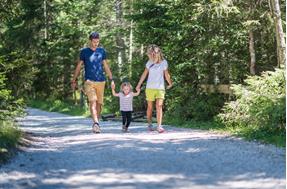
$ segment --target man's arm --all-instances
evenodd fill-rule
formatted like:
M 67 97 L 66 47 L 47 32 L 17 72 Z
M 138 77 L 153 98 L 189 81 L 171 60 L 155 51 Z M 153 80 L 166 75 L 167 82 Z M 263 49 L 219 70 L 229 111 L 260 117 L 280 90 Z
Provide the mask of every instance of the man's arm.
M 108 76 L 111 81 L 111 87 L 113 88 L 115 85 L 113 79 L 112 73 L 108 64 L 107 60 L 105 59 L 104 61 L 103 59 L 103 63 L 105 71 L 106 72 Z
M 81 60 L 79 60 L 77 64 L 76 68 L 74 72 L 73 78 L 71 82 L 72 89 L 75 90 L 76 86 L 77 86 L 77 82 L 76 81 L 80 73 L 82 64 L 83 64 L 83 61 Z
M 107 60 L 105 59 L 104 61 L 103 59 L 103 63 L 105 71 L 107 74 L 110 80 L 112 80 L 113 79 L 112 74 L 112 73 L 108 64 Z

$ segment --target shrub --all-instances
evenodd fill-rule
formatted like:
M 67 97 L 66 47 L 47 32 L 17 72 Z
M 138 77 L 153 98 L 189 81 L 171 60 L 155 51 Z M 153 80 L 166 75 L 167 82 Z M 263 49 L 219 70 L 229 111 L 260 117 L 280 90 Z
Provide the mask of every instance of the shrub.
M 263 73 L 261 76 L 253 76 L 248 77 L 245 81 L 246 85 L 233 85 L 232 88 L 234 92 L 236 100 L 226 103 L 221 114 L 218 115 L 219 120 L 223 122 L 225 125 L 234 127 L 238 126 L 251 127 L 272 131 L 285 130 L 286 111 L 285 104 L 286 99 L 285 95 L 285 73 L 283 69 L 276 69 L 275 72 L 268 71 Z
M 174 96 L 168 97 L 167 99 L 166 107 L 168 116 L 180 119 L 184 121 L 191 120 L 203 121 L 212 120 L 213 117 L 218 114 L 224 104 L 225 96 L 220 94 L 215 93 L 209 94 L 200 92 L 195 89 L 190 88 L 182 89 L 177 89 L 181 91 L 174 91 Z
M 6 77 L 5 79 L 4 74 L 0 73 L 0 120 L 13 119 L 17 116 L 23 114 L 24 110 L 23 108 L 24 104 L 23 99 L 14 100 L 16 99 L 11 95 L 11 91 L 6 89 L 5 83 Z

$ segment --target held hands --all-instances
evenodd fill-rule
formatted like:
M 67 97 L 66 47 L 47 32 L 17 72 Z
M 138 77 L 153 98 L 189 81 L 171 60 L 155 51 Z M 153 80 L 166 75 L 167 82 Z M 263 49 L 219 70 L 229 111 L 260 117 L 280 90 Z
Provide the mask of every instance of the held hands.
M 136 87 L 136 91 L 139 92 L 140 90 L 140 85 L 137 85 Z
M 114 83 L 112 84 L 111 82 L 111 89 L 114 90 L 115 90 L 115 84 Z
M 111 82 L 111 87 L 113 91 L 115 88 L 115 84 L 113 80 Z
M 140 89 L 136 88 L 136 89 L 137 92 L 136 92 L 139 96 L 140 92 Z

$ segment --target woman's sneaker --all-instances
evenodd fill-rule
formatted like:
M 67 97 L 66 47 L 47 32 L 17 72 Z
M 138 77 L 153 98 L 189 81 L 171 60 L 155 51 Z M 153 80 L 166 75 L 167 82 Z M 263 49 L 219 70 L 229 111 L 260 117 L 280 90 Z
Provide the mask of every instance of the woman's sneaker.
M 162 126 L 158 126 L 157 129 L 158 132 L 161 133 L 165 132 L 164 128 Z
M 155 130 L 152 124 L 149 124 L 148 127 L 149 132 L 150 131 L 154 131 Z
M 100 128 L 99 123 L 97 123 L 95 122 L 92 127 L 93 134 L 94 133 L 101 133 L 101 129 Z

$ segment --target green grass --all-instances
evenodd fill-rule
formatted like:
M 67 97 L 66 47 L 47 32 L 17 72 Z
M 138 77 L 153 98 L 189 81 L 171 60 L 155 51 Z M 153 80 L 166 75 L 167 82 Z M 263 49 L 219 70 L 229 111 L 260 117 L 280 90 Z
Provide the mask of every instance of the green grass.
M 285 131 L 279 130 L 272 130 L 264 128 L 258 128 L 249 126 L 247 127 L 242 126 L 232 127 L 228 127 L 222 124 L 215 121 L 184 121 L 180 119 L 170 118 L 166 118 L 164 124 L 168 124 L 183 128 L 188 128 L 199 129 L 215 131 L 230 134 L 234 136 L 241 137 L 249 141 L 256 141 L 267 144 L 272 144 L 278 147 L 285 147 L 286 145 L 286 136 Z
M 271 130 L 267 128 L 261 128 L 249 126 L 250 127 L 238 126 L 236 127 L 227 127 L 226 130 L 227 130 L 231 133 L 237 136 L 242 137 L 248 140 L 255 140 L 263 143 L 277 145 L 275 146 L 282 147 L 286 147 L 286 136 L 285 131 L 281 130 Z
M 74 105 L 70 103 L 60 101 L 60 100 L 51 101 L 35 100 L 31 100 L 28 102 L 28 106 L 35 108 L 52 112 L 58 112 L 70 115 L 79 116 L 84 116 L 88 117 L 90 115 L 89 112 L 88 108 L 84 107 L 80 107 L 79 105 Z
M 19 141 L 21 137 L 21 132 L 15 124 L 15 123 L 8 121 L 0 121 L 0 164 L 1 164 L 8 160 L 8 158 L 12 156 Z
M 58 100 L 46 100 L 48 101 L 40 100 L 31 100 L 27 103 L 29 107 L 36 108 L 47 111 L 52 112 L 58 112 L 70 115 L 77 116 L 81 116 L 90 117 L 90 112 L 87 106 L 85 107 L 81 107 L 80 105 L 76 105 L 70 102 L 65 102 Z M 109 112 L 109 110 L 104 105 L 102 112 L 104 114 Z

